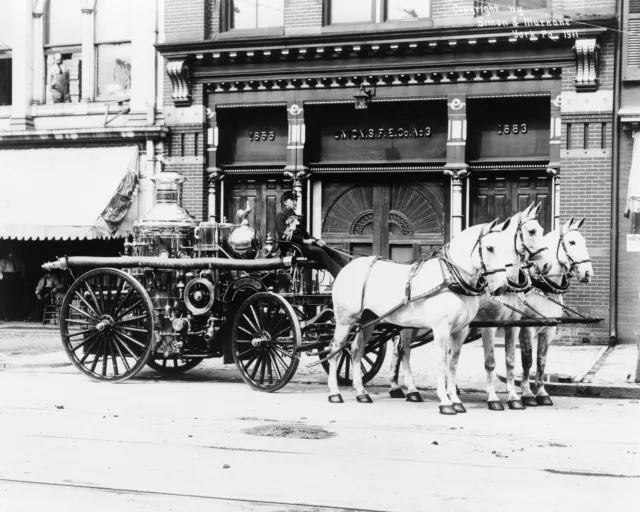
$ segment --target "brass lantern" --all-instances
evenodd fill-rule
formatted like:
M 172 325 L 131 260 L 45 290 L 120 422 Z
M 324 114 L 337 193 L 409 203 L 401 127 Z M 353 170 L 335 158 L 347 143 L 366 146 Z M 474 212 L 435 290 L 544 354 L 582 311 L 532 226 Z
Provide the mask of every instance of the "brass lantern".
M 371 98 L 375 96 L 375 92 L 370 89 L 366 89 L 361 82 L 359 92 L 353 96 L 355 100 L 355 110 L 363 110 L 368 108 L 368 104 Z

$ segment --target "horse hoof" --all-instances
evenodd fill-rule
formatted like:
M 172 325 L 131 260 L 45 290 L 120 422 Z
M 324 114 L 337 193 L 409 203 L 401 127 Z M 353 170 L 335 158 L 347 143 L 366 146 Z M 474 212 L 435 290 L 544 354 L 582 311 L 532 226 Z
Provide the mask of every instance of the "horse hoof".
M 441 405 L 439 406 L 440 414 L 447 415 L 456 415 L 457 413 L 453 405 Z
M 504 407 L 500 400 L 496 400 L 498 401 L 489 401 L 487 402 L 489 411 L 490 410 L 497 411 L 503 411 Z
M 405 398 L 405 395 L 401 388 L 397 388 L 395 389 L 391 389 L 389 392 L 391 398 Z
M 508 400 L 508 403 L 509 409 L 514 410 L 523 410 L 526 408 L 521 400 Z
M 415 391 L 417 392 L 411 392 L 406 395 L 406 401 L 413 402 L 423 402 L 423 400 L 419 392 Z
M 548 395 L 544 395 L 546 396 L 536 396 L 535 398 L 537 405 L 546 406 L 552 406 L 553 402 L 552 401 Z
M 535 407 L 538 405 L 537 402 L 536 397 L 532 396 L 523 396 L 522 398 L 522 402 L 524 406 L 529 407 Z
M 358 395 L 356 398 L 357 402 L 362 403 L 371 403 L 373 402 L 371 398 L 368 394 L 363 394 L 365 395 Z
M 344 403 L 343 399 L 341 395 L 342 394 L 336 394 L 334 395 L 330 395 L 328 398 L 329 402 L 332 403 Z
M 453 406 L 456 413 L 465 413 L 467 412 L 465 408 L 462 403 L 454 403 Z

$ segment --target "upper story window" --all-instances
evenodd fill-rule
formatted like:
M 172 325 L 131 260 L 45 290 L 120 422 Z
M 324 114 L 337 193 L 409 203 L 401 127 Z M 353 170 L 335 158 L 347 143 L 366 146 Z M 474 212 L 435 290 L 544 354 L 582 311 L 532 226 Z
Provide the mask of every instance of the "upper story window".
M 64 0 L 49 0 L 44 11 L 44 31 L 46 82 L 46 90 L 45 99 L 46 103 L 58 103 L 79 102 L 81 95 L 82 43 L 82 17 L 81 6 L 79 2 Z
M 96 86 L 96 98 L 100 100 L 107 99 L 128 97 L 131 86 L 131 70 L 132 52 L 131 43 L 135 21 L 129 16 L 131 0 L 98 0 L 96 7 L 95 19 L 96 33 L 95 37 L 97 73 Z
M 225 7 L 226 7 L 226 22 L 228 30 L 243 29 L 255 29 L 284 26 L 284 0 L 227 0 Z
M 12 101 L 12 63 L 11 52 L 13 36 L 12 23 L 11 25 L 13 6 L 12 2 L 0 2 L 0 106 L 11 105 Z
M 326 0 L 327 24 L 361 23 L 375 23 L 391 21 L 410 21 L 430 18 L 430 0 Z
M 0 106 L 11 105 L 12 95 L 12 58 L 4 58 L 2 53 L 0 50 Z

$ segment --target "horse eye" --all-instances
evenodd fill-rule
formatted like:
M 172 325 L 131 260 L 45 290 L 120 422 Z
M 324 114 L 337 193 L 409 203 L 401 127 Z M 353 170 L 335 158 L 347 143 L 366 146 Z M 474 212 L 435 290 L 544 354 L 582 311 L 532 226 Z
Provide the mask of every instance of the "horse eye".
M 529 235 L 534 236 L 536 234 L 536 230 L 535 229 L 531 229 L 530 231 L 529 229 Z
M 569 245 L 575 246 L 576 244 L 576 242 L 574 241 L 569 241 Z
M 490 246 L 488 246 L 487 249 L 488 252 L 493 253 L 494 251 L 494 247 Z

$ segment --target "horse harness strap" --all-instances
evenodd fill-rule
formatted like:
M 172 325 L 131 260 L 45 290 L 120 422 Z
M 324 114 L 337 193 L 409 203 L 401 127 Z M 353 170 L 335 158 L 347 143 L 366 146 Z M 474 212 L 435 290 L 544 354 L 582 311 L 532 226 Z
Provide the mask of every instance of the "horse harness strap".
M 364 309 L 365 293 L 370 275 L 375 264 L 380 258 L 379 256 L 374 256 L 367 270 L 367 271 L 364 282 L 362 291 L 361 310 L 362 312 Z

